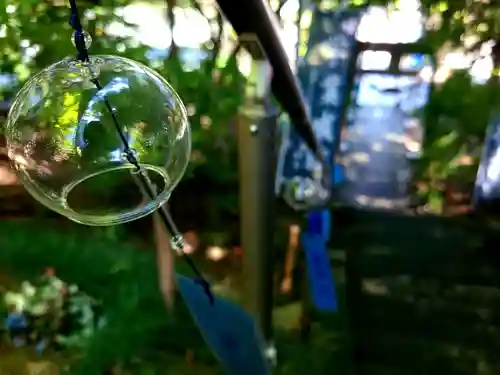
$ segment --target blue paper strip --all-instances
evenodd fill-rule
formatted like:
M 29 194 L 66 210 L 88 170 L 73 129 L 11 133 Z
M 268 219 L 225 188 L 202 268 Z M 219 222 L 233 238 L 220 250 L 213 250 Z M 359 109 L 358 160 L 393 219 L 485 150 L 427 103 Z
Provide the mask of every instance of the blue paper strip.
M 331 213 L 329 209 L 327 209 L 322 211 L 322 236 L 325 242 L 326 245 L 330 239 L 331 231 Z
M 318 310 L 326 312 L 334 312 L 338 311 L 338 305 L 333 275 L 327 251 L 325 239 L 319 234 L 306 232 L 302 236 L 302 245 L 305 252 L 308 271 L 308 275 L 313 303 Z
M 306 228 L 308 233 L 320 235 L 322 237 L 324 237 L 323 230 L 323 210 L 311 210 L 307 215 L 307 224 Z
M 338 163 L 334 165 L 334 167 L 333 184 L 337 184 L 343 182 L 345 179 L 345 174 L 344 172 L 345 168 L 342 164 L 338 164 Z
M 331 218 L 329 210 L 312 210 L 307 215 L 307 232 L 311 234 L 319 234 L 324 240 L 326 244 L 329 241 L 331 232 Z
M 176 275 L 179 291 L 204 339 L 220 362 L 227 375 L 270 375 L 270 368 L 264 353 L 264 342 L 252 317 L 240 307 L 230 302 L 215 296 L 214 304 L 211 304 L 203 288 L 193 280 L 180 275 Z

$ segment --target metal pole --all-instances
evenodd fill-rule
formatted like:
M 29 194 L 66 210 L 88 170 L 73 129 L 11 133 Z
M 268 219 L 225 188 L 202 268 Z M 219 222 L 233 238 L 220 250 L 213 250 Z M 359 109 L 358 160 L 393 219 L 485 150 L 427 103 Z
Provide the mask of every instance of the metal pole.
M 271 71 L 268 61 L 263 58 L 252 62 L 251 72 L 245 91 L 245 100 L 239 112 L 238 131 L 239 164 L 240 186 L 240 207 L 241 241 L 244 252 L 243 263 L 243 275 L 244 285 L 243 296 L 245 308 L 254 316 L 259 325 L 266 340 L 271 344 L 272 334 L 273 276 L 273 247 L 274 183 L 277 155 L 278 110 L 270 110 L 266 103 L 269 99 Z

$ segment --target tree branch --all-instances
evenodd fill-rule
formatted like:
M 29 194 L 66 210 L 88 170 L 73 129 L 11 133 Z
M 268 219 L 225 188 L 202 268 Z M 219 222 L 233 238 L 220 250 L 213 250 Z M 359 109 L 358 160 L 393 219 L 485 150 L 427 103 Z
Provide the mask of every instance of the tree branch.
M 166 16 L 170 27 L 171 35 L 171 41 L 170 50 L 167 59 L 174 58 L 176 58 L 178 53 L 178 47 L 174 39 L 174 30 L 175 20 L 174 9 L 176 5 L 177 0 L 165 0 L 166 12 Z
M 217 23 L 218 31 L 216 36 L 212 38 L 213 47 L 212 62 L 212 67 L 213 69 L 216 65 L 217 59 L 221 50 L 223 33 L 223 22 L 224 22 L 222 14 L 218 11 L 217 14 Z

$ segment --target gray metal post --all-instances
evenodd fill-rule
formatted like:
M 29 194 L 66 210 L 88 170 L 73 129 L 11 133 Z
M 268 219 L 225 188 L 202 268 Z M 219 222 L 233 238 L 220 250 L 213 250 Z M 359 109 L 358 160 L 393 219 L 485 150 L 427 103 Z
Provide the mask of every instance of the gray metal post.
M 273 273 L 273 247 L 274 183 L 277 155 L 278 112 L 269 108 L 266 104 L 269 100 L 271 69 L 263 54 L 261 59 L 254 58 L 245 91 L 245 100 L 239 111 L 238 135 L 240 189 L 240 207 L 241 241 L 244 252 L 243 263 L 243 275 L 244 285 L 243 296 L 245 308 L 255 317 L 266 340 L 270 343 L 272 338 Z

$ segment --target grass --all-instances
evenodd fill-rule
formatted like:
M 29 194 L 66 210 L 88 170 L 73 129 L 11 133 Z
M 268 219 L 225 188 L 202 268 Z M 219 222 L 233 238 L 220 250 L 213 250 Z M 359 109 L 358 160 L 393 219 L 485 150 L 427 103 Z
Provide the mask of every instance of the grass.
M 214 375 L 222 373 L 219 366 L 198 332 L 186 308 L 178 297 L 174 311 L 166 312 L 158 286 L 155 252 L 141 249 L 119 229 L 91 228 L 58 221 L 23 220 L 4 221 L 0 227 L 0 285 L 4 286 L 36 277 L 47 267 L 55 268 L 58 276 L 69 283 L 74 283 L 87 293 L 101 301 L 109 323 L 95 335 L 86 349 L 73 364 L 71 375 L 105 374 L 118 363 L 122 363 L 135 375 L 155 375 L 174 374 L 178 375 L 201 374 Z M 294 304 L 275 310 L 276 332 L 279 362 L 274 374 L 325 374 L 335 368 L 345 367 L 347 346 L 345 324 L 340 317 L 318 317 L 312 327 L 312 334 L 307 341 L 302 340 L 295 329 L 301 306 Z M 10 351 L 0 350 L 0 368 L 5 365 L 32 356 L 24 351 Z M 189 275 L 189 271 L 179 262 L 178 272 Z

